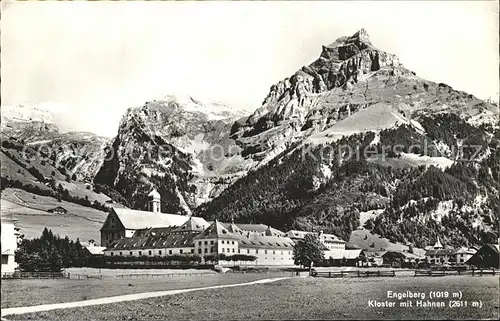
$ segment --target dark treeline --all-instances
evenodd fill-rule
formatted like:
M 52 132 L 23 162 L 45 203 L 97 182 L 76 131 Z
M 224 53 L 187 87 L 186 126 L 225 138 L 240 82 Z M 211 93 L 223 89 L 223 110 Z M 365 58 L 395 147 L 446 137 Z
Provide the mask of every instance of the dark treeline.
M 45 228 L 40 238 L 28 239 L 22 239 L 15 254 L 17 263 L 22 271 L 44 271 L 59 272 L 62 268 L 73 267 L 78 267 L 85 266 L 90 257 L 90 253 L 82 247 L 78 239 L 76 241 L 70 240 L 67 236 L 62 238 L 52 233 L 52 231 Z

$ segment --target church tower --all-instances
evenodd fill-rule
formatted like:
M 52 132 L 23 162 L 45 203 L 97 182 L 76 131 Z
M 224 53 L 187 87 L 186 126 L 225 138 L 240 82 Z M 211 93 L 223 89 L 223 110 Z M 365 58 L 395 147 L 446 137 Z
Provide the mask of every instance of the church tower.
M 434 249 L 442 249 L 443 247 L 440 241 L 439 236 L 437 238 L 436 244 L 434 245 Z
M 153 189 L 148 195 L 148 201 L 149 211 L 157 213 L 160 213 L 161 211 L 161 205 L 160 207 L 161 201 L 161 197 L 159 193 L 158 193 L 156 189 Z

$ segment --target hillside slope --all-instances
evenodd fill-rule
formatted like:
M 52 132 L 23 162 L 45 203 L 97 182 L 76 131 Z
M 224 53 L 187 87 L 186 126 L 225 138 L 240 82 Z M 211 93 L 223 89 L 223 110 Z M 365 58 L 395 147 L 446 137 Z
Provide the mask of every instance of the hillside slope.
M 279 228 L 321 229 L 335 233 L 347 240 L 352 230 L 359 226 L 360 212 L 377 211 L 376 219 L 366 220 L 367 226 L 375 232 L 394 241 L 426 246 L 439 234 L 446 244 L 461 245 L 495 241 L 498 236 L 498 217 L 499 149 L 498 107 L 447 85 L 422 79 L 404 67 L 395 56 L 376 49 L 369 41 L 366 31 L 362 30 L 350 37 L 343 37 L 323 49 L 319 59 L 272 87 L 261 108 L 244 121 L 236 122 L 232 129 L 232 136 L 243 149 L 243 155 L 262 162 L 256 167 L 213 200 L 199 207 L 196 213 L 210 219 L 216 218 L 269 223 Z
M 169 95 L 160 100 L 148 102 L 142 106 L 128 109 L 120 123 L 118 134 L 107 151 L 107 159 L 93 181 L 114 189 L 131 201 L 130 207 L 143 209 L 147 208 L 146 196 L 155 185 L 163 199 L 162 210 L 166 212 L 190 213 L 193 208 L 215 196 L 237 178 L 244 174 L 248 169 L 238 152 L 240 148 L 229 137 L 229 130 L 234 120 L 244 116 L 243 112 L 232 109 L 219 103 L 208 101 L 201 101 L 189 96 Z

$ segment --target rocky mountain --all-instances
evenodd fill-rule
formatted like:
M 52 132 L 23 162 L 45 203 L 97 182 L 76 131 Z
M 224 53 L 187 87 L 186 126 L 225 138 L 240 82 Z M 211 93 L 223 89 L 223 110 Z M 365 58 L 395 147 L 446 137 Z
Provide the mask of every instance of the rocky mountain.
M 308 66 L 304 66 L 293 75 L 272 86 L 261 107 L 244 121 L 235 123 L 231 132 L 232 136 L 243 149 L 243 155 L 249 155 L 256 160 L 268 160 L 294 143 L 310 136 L 308 141 L 321 143 L 343 135 L 387 128 L 399 123 L 409 123 L 412 114 L 418 112 L 453 112 L 459 114 L 470 122 L 495 122 L 498 108 L 482 101 L 468 94 L 454 90 L 446 84 L 437 84 L 417 77 L 415 73 L 404 67 L 396 56 L 378 49 L 372 45 L 366 30 L 362 29 L 352 36 L 339 38 L 331 44 L 323 47 L 319 58 Z
M 33 200 L 38 195 L 52 197 L 55 202 L 67 201 L 103 211 L 107 208 L 106 203 L 110 198 L 99 191 L 94 191 L 90 183 L 104 160 L 104 148 L 109 139 L 89 133 L 72 132 L 66 133 L 61 133 L 50 112 L 42 108 L 22 106 L 11 107 L 6 106 L 1 109 L 2 120 L 0 133 L 1 141 L 1 189 L 11 188 L 6 195 L 16 195 L 17 188 L 33 194 Z M 19 206 L 27 206 L 23 200 Z M 14 201 L 21 202 L 18 198 L 14 197 Z
M 99 140 L 81 133 L 62 139 L 46 118 L 30 120 L 31 127 L 12 124 L 6 131 L 31 149 L 48 141 L 61 147 L 72 145 L 76 151 L 95 142 L 96 148 L 85 154 L 94 155 L 82 163 L 67 161 L 71 168 L 82 168 L 84 174 L 77 179 L 93 178 L 94 186 L 125 205 L 138 209 L 147 209 L 147 193 L 155 186 L 162 196 L 162 211 L 197 215 L 212 219 L 265 223 L 281 229 L 323 230 L 337 234 L 346 240 L 354 229 L 363 228 L 395 242 L 410 243 L 420 247 L 431 244 L 438 234 L 444 244 L 460 246 L 494 241 L 498 236 L 500 149 L 499 109 L 497 104 L 485 101 L 444 84 L 420 78 L 400 62 L 397 56 L 383 51 L 371 43 L 367 32 L 362 29 L 351 36 L 342 37 L 321 49 L 319 58 L 271 87 L 261 106 L 250 115 L 216 102 L 200 100 L 187 95 L 170 95 L 127 110 L 120 122 L 117 136 L 103 149 Z M 82 144 L 67 144 L 72 138 Z M 10 151 L 17 149 L 9 144 Z
M 75 175 L 76 180 L 90 182 L 96 174 L 104 159 L 104 150 L 109 141 L 108 138 L 85 132 L 73 132 L 61 133 L 50 112 L 41 108 L 25 106 L 6 106 L 2 108 L 1 115 L 2 119 L 1 126 L 1 130 L 2 136 L 6 139 L 13 139 L 20 143 L 30 147 L 38 152 L 41 158 L 45 158 L 57 168 L 64 169 L 64 172 L 71 176 Z
M 241 150 L 229 136 L 231 126 L 235 120 L 246 114 L 217 102 L 204 101 L 185 95 L 169 95 L 161 99 L 146 103 L 142 106 L 128 109 L 120 123 L 118 133 L 107 153 L 109 157 L 94 179 L 95 183 L 111 187 L 132 201 L 131 206 L 137 208 L 146 208 L 147 204 L 145 197 L 152 186 L 156 186 L 163 197 L 162 210 L 167 211 L 189 213 L 198 205 L 214 197 L 236 179 L 246 173 L 248 167 L 241 156 Z
M 425 245 L 440 234 L 448 244 L 478 243 L 495 240 L 498 235 L 498 218 L 496 214 L 500 208 L 498 191 L 500 155 L 499 146 L 498 106 L 446 85 L 423 79 L 402 65 L 396 56 L 378 49 L 370 42 L 367 32 L 363 29 L 351 36 L 340 38 L 330 45 L 324 46 L 318 59 L 272 87 L 262 106 L 249 117 L 235 122 L 231 129 L 231 136 L 242 149 L 242 158 L 254 164 L 253 170 L 230 186 L 215 199 L 197 208 L 196 213 L 205 217 L 269 223 L 280 228 L 323 229 L 346 237 L 361 224 L 390 240 Z

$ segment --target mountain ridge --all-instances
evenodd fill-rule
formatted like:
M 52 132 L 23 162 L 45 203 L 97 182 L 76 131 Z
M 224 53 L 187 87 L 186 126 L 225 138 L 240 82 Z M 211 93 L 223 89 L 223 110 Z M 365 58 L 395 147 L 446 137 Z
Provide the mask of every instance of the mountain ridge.
M 395 242 L 412 243 L 422 246 L 441 233 L 443 242 L 457 245 L 465 243 L 475 244 L 492 240 L 498 236 L 498 218 L 494 214 L 500 207 L 498 188 L 500 168 L 498 105 L 482 100 L 444 84 L 422 79 L 401 63 L 396 55 L 377 49 L 371 42 L 366 30 L 362 29 L 352 35 L 338 38 L 332 44 L 322 46 L 318 59 L 271 86 L 261 106 L 250 114 L 222 104 L 179 94 L 168 95 L 127 110 L 121 119 L 117 135 L 102 150 L 102 163 L 90 177 L 95 185 L 127 202 L 127 206 L 138 209 L 147 209 L 147 195 L 154 186 L 162 196 L 162 211 L 242 222 L 265 223 L 281 229 L 323 230 L 337 234 L 347 241 L 351 231 L 364 227 Z M 346 148 L 352 151 L 370 151 L 370 155 L 346 153 Z

